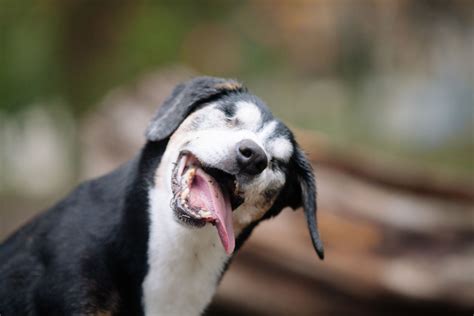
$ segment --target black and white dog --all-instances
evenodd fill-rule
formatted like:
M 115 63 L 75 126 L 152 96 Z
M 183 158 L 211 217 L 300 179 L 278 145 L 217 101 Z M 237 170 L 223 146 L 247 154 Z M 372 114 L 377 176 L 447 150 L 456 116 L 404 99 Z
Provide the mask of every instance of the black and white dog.
M 236 81 L 207 77 L 199 77 L 177 86 L 158 111 L 147 129 L 145 146 L 139 155 L 113 172 L 82 184 L 63 200 L 22 228 L 0 246 L 0 312 L 1 316 L 41 315 L 200 315 L 210 302 L 230 258 L 242 245 L 259 222 L 276 215 L 285 207 L 297 208 L 303 206 L 313 244 L 319 256 L 323 259 L 323 248 L 318 234 L 316 218 L 315 183 L 311 166 L 296 143 L 290 130 L 272 115 L 265 104 Z

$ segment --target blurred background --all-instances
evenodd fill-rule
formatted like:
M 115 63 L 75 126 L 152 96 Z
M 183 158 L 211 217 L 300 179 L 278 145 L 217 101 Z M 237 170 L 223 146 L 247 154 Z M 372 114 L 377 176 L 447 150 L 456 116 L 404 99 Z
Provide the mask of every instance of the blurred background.
M 474 310 L 474 1 L 281 0 L 277 1 L 165 1 L 160 4 L 143 1 L 36 1 L 0 0 L 0 241 L 38 212 L 50 206 L 82 180 L 108 172 L 133 156 L 144 143 L 144 130 L 149 119 L 176 83 L 200 74 L 237 78 L 267 102 L 272 110 L 295 130 L 298 140 L 310 157 L 317 173 L 320 227 L 326 247 L 326 259 L 321 263 L 313 252 L 302 212 L 284 211 L 280 217 L 262 224 L 235 259 L 206 315 L 461 315 L 471 315 Z

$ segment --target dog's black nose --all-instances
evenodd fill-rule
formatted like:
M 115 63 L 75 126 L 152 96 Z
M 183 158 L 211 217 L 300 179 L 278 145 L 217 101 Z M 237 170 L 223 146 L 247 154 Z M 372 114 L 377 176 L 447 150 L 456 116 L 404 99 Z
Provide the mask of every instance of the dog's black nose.
M 246 139 L 239 142 L 236 147 L 237 153 L 237 162 L 242 173 L 252 175 L 256 175 L 261 173 L 267 166 L 267 157 L 263 149 L 257 144 L 253 140 Z

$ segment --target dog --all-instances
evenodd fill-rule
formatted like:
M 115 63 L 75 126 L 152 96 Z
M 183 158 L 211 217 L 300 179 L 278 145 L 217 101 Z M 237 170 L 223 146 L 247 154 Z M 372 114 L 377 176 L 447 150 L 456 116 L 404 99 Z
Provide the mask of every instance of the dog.
M 313 245 L 320 258 L 324 257 L 323 246 L 317 229 L 315 180 L 311 166 L 289 129 L 272 115 L 265 103 L 237 81 L 210 77 L 197 77 L 177 86 L 159 109 L 146 130 L 146 144 L 137 156 L 114 171 L 99 178 L 82 183 L 63 200 L 22 227 L 0 246 L 0 312 L 1 316 L 41 315 L 201 315 L 210 302 L 219 282 L 231 259 L 261 221 L 278 215 L 284 207 L 298 208 L 303 207 Z

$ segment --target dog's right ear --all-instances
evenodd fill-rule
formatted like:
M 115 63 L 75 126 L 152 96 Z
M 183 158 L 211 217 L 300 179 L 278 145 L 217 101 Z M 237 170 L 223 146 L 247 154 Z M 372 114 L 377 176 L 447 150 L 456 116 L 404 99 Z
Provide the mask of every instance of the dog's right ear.
M 147 128 L 146 137 L 149 141 L 160 141 L 170 136 L 184 120 L 198 105 L 214 100 L 223 94 L 233 92 L 245 91 L 246 89 L 238 82 L 234 80 L 210 77 L 197 77 L 181 84 L 175 87 L 171 95 L 165 101 L 159 109 Z
M 316 187 L 314 173 L 311 164 L 299 146 L 295 143 L 294 151 L 289 163 L 289 171 L 285 185 L 281 191 L 270 212 L 270 216 L 274 216 L 283 208 L 289 206 L 295 210 L 302 206 L 306 218 L 309 231 L 313 246 L 320 259 L 324 259 L 324 248 L 319 233 L 316 214 L 317 210 L 316 193 Z

